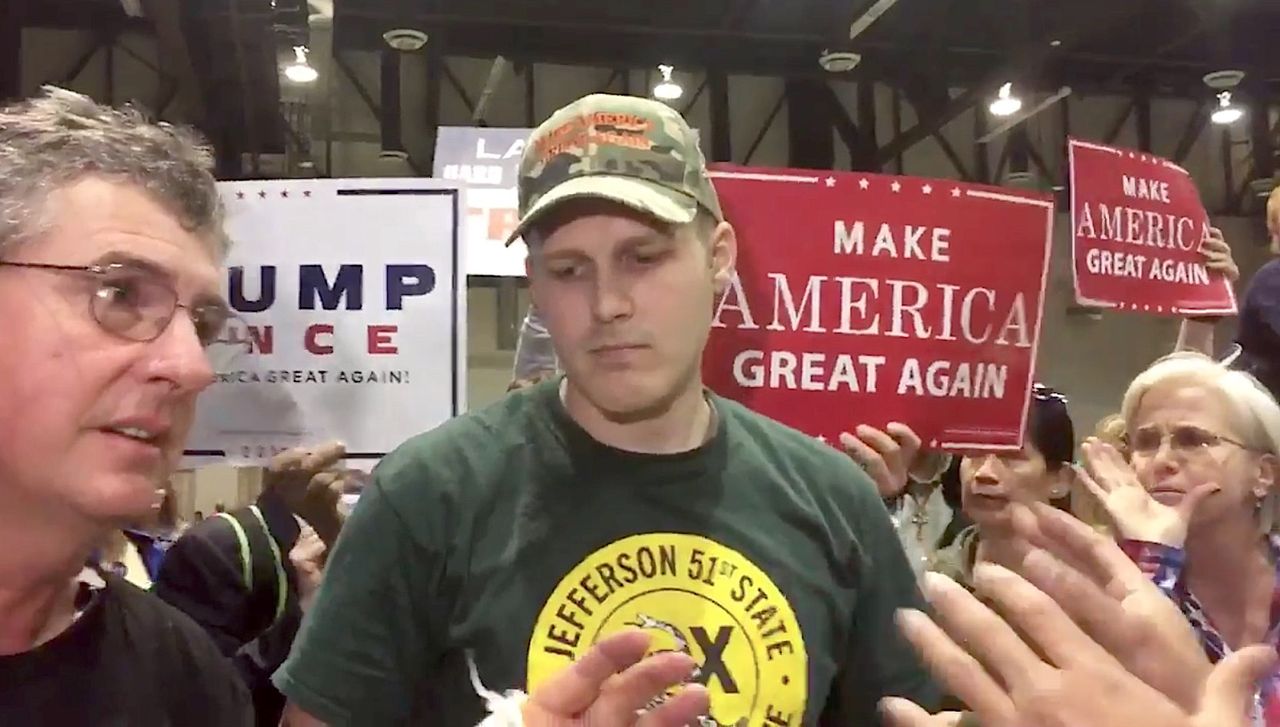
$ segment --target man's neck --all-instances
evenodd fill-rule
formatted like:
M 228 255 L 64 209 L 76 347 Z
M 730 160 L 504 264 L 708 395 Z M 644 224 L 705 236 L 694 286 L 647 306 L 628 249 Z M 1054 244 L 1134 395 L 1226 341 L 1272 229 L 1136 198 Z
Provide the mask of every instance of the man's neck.
M 33 649 L 64 631 L 74 621 L 76 588 L 75 581 L 93 549 L 103 537 L 83 522 L 73 526 L 59 518 L 10 502 L 0 511 L 0 655 L 20 653 Z
M 695 379 L 690 386 L 649 416 L 633 421 L 619 422 L 611 419 L 592 404 L 566 379 L 561 384 L 562 400 L 570 416 L 594 439 L 604 444 L 624 451 L 647 454 L 672 454 L 693 450 L 707 441 L 714 425 L 714 410 L 704 394 L 699 381 Z

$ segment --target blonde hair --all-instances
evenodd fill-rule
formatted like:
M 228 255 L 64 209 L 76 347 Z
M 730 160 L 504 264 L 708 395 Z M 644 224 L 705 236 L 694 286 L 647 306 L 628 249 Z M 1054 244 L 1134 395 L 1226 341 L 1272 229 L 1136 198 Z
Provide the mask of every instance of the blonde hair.
M 1094 436 L 1098 439 L 1103 441 L 1122 451 L 1126 450 L 1126 427 L 1124 418 L 1121 414 L 1117 413 L 1108 416 L 1099 421 L 1095 428 Z
M 1121 410 L 1122 424 L 1130 430 L 1143 399 L 1152 389 L 1164 384 L 1178 382 L 1196 385 L 1220 394 L 1228 404 L 1240 428 L 1239 435 L 1250 448 L 1260 453 L 1280 455 L 1280 406 L 1264 386 L 1249 373 L 1233 369 L 1198 352 L 1181 351 L 1161 358 L 1136 377 L 1125 393 Z M 1270 533 L 1280 521 L 1280 493 L 1274 486 L 1262 503 L 1262 518 L 1265 529 Z
M 1071 508 L 1074 515 L 1083 522 L 1108 535 L 1112 534 L 1112 522 L 1105 509 L 1086 488 L 1077 485 L 1072 487 L 1071 498 Z M 1094 437 L 1114 447 L 1122 453 L 1127 453 L 1125 420 L 1121 414 L 1115 413 L 1101 419 L 1095 427 L 1093 434 Z

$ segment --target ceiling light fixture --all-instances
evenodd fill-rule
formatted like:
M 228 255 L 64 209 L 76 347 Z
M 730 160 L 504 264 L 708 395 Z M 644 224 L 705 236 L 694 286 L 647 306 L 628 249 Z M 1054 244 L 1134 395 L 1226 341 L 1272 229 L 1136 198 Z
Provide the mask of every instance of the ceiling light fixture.
M 1244 110 L 1238 106 L 1233 104 L 1231 100 L 1232 96 L 1231 92 L 1224 90 L 1217 95 L 1219 103 L 1218 108 L 1215 109 L 1211 115 L 1211 121 L 1216 124 L 1223 125 L 1230 125 L 1235 123 L 1242 119 L 1244 115 Z
M 652 93 L 654 98 L 666 101 L 678 99 L 683 95 L 683 88 L 673 80 L 672 75 L 674 68 L 670 65 L 661 65 L 657 67 L 662 76 L 663 80 L 654 86 Z
M 284 69 L 285 76 L 292 82 L 303 84 L 311 83 L 318 79 L 318 71 L 310 65 L 307 59 L 308 49 L 304 46 L 294 46 L 295 62 Z
M 1237 70 L 1223 70 L 1207 74 L 1203 79 L 1204 83 L 1215 92 L 1217 104 L 1210 116 L 1212 122 L 1219 125 L 1231 125 L 1242 119 L 1245 114 L 1244 109 L 1232 102 L 1233 90 L 1238 87 L 1245 77 L 1245 72 Z
M 1020 111 L 1023 105 L 1022 100 L 1012 94 L 1012 83 L 1006 83 L 999 89 L 997 97 L 989 106 L 989 111 L 994 115 L 1000 117 L 1005 117 L 1010 116 Z

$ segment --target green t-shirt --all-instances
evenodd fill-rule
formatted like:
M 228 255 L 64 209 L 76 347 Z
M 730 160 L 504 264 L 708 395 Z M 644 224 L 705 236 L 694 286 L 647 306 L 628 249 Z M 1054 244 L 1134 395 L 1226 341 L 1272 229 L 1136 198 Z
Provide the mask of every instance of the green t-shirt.
M 937 692 L 892 621 L 896 608 L 924 606 L 890 519 L 870 480 L 844 454 L 725 399 L 710 397 L 718 413 L 717 433 L 698 450 L 674 455 L 640 455 L 598 444 L 568 416 L 558 397 L 558 380 L 510 395 L 484 411 L 462 416 L 405 443 L 382 461 L 331 555 L 322 588 L 275 683 L 303 710 L 333 725 L 427 725 L 473 727 L 487 714 L 469 679 L 470 656 L 486 689 L 532 691 L 543 679 L 567 666 L 602 636 L 629 626 L 649 629 L 655 650 L 685 650 L 701 666 L 696 677 L 711 690 L 713 718 L 721 725 L 875 725 L 878 698 L 893 693 L 933 707 Z

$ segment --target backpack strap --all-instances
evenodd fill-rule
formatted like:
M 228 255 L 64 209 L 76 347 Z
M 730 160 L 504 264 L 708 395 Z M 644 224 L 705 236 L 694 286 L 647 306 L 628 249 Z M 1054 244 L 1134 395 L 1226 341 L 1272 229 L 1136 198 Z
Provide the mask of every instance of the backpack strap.
M 242 569 L 242 581 L 246 590 L 252 592 L 254 583 L 252 573 L 252 555 L 246 531 L 237 518 L 227 512 L 215 513 L 215 517 L 223 518 L 230 525 L 238 543 L 238 548 Z
M 273 624 L 280 619 L 285 610 L 288 593 L 288 581 L 284 565 L 283 557 L 278 544 L 271 532 L 259 507 L 255 504 L 250 506 L 250 510 L 255 517 L 270 546 L 275 574 L 277 598 Z
M 288 581 L 281 552 L 258 506 L 252 505 L 231 513 L 215 514 L 228 522 L 237 540 L 243 581 L 246 591 L 252 594 L 262 594 L 266 588 L 274 589 L 274 611 L 269 626 L 275 624 L 284 613 L 288 595 Z M 265 558 L 259 554 L 267 554 Z

